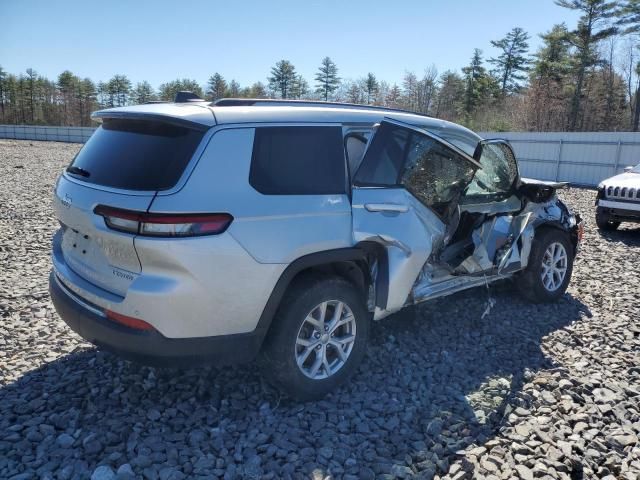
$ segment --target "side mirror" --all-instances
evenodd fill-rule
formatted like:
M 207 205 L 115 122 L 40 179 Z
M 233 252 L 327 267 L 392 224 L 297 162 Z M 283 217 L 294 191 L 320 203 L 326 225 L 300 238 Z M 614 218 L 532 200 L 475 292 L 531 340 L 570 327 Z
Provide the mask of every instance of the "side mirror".
M 624 168 L 624 172 L 626 173 L 630 172 L 633 168 L 632 166 L 628 166 Z

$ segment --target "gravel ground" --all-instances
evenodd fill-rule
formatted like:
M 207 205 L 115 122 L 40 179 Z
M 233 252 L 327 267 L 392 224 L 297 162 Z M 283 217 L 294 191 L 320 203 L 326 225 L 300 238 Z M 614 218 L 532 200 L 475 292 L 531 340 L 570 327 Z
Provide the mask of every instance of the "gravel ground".
M 139 478 L 170 480 L 189 478 L 454 478 L 526 479 L 539 478 L 580 478 L 637 479 L 640 473 L 640 228 L 623 226 L 619 232 L 601 235 L 592 224 L 594 191 L 571 189 L 561 195 L 590 222 L 568 294 L 554 305 L 533 305 L 523 302 L 508 284 L 477 289 L 442 299 L 374 325 L 369 354 L 354 381 L 322 401 L 299 405 L 281 397 L 262 381 L 253 365 L 222 369 L 204 368 L 185 371 L 160 370 L 134 365 L 94 349 L 69 330 L 56 314 L 47 295 L 50 240 L 56 226 L 49 203 L 55 178 L 80 147 L 73 144 L 0 140 L 0 420 L 0 479 Z M 490 295 L 496 303 L 483 319 Z

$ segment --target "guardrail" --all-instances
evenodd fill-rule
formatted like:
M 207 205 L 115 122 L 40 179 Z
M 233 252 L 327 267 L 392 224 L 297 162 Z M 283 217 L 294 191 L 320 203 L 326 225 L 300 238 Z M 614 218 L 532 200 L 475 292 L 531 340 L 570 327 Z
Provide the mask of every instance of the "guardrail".
M 564 181 L 579 185 L 594 186 L 604 179 L 622 172 L 626 166 L 631 166 L 640 163 L 640 132 L 580 132 L 576 133 L 550 132 L 482 132 L 483 138 L 503 138 L 510 141 L 515 151 L 522 176 L 545 180 Z M 91 135 L 95 129 L 91 127 L 67 127 L 8 125 L 0 125 L 0 138 L 84 143 Z

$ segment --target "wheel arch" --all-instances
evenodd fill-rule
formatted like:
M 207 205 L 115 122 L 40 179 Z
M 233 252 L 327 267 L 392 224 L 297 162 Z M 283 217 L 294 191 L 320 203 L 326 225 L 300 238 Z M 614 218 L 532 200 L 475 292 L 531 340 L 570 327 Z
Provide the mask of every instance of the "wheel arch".
M 552 230 L 558 230 L 563 232 L 567 234 L 569 238 L 575 254 L 577 250 L 579 239 L 578 230 L 577 225 L 573 227 L 569 227 L 560 221 L 554 220 L 545 220 L 535 226 L 534 232 L 534 236 L 540 231 L 545 229 Z
M 353 247 L 337 249 L 317 252 L 300 257 L 287 266 L 276 283 L 258 321 L 255 331 L 264 339 L 271 325 L 273 319 L 287 290 L 303 277 L 315 274 L 332 274 L 342 277 L 362 290 L 363 295 L 366 301 L 368 294 L 369 286 L 375 281 L 375 297 L 377 307 L 382 301 L 385 306 L 388 288 L 388 267 L 386 255 L 386 251 L 383 246 L 374 242 L 362 242 Z M 376 278 L 372 278 L 371 269 L 373 260 L 377 262 Z

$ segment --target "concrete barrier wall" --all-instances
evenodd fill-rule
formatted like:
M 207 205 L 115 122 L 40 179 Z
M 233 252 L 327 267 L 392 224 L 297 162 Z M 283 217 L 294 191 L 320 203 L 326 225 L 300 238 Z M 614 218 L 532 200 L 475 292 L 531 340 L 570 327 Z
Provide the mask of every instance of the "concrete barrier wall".
M 90 127 L 65 127 L 43 126 L 13 125 L 0 125 L 0 138 L 48 141 L 53 141 L 77 143 L 84 143 L 91 135 L 96 128 Z
M 574 133 L 552 132 L 481 132 L 483 138 L 502 138 L 510 141 L 515 151 L 522 176 L 545 180 L 566 181 L 579 185 L 594 186 L 604 179 L 623 171 L 625 167 L 640 164 L 640 133 L 630 132 L 586 132 Z M 95 129 L 91 127 L 63 127 L 12 125 L 0 125 L 0 138 L 84 143 L 91 135 Z

